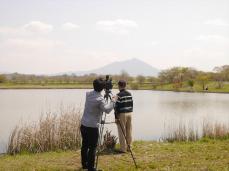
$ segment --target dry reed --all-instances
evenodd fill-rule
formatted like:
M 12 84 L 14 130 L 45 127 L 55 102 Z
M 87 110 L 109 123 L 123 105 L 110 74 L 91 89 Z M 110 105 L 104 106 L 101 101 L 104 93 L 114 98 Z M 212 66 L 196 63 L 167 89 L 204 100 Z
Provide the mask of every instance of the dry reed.
M 65 109 L 61 108 L 60 112 L 58 115 L 54 113 L 48 112 L 43 116 L 40 117 L 40 119 L 37 123 L 23 124 L 20 126 L 16 126 L 10 135 L 7 152 L 9 154 L 14 154 L 23 152 L 23 151 L 35 153 L 42 152 L 60 150 L 74 150 L 79 148 L 81 144 L 80 126 L 80 122 L 81 112 L 75 108 L 71 108 Z
M 196 129 L 193 124 L 189 124 L 188 126 L 185 124 L 181 122 L 179 123 L 178 127 L 174 127 L 169 126 L 166 131 L 165 135 L 162 137 L 162 141 L 169 142 L 178 142 L 191 141 L 195 141 L 199 140 L 203 138 L 218 139 L 228 139 L 229 137 L 229 126 L 225 124 L 221 123 L 216 123 L 208 122 L 204 121 L 202 125 L 202 130 L 198 130 L 197 126 Z

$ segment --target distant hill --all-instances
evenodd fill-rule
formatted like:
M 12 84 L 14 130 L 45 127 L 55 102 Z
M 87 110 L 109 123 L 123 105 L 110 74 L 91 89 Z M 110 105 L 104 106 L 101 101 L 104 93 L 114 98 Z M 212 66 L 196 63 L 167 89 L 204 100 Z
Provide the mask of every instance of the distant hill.
M 134 76 L 140 75 L 147 76 L 157 76 L 160 70 L 159 70 L 144 62 L 138 59 L 134 58 L 132 59 L 123 61 L 115 62 L 109 64 L 97 69 L 85 71 L 80 71 L 72 72 L 60 73 L 63 74 L 68 74 L 66 75 L 72 74 L 81 75 L 93 73 L 97 74 L 101 74 L 105 75 L 108 74 L 112 75 L 119 74 L 123 71 L 126 71 L 129 75 Z

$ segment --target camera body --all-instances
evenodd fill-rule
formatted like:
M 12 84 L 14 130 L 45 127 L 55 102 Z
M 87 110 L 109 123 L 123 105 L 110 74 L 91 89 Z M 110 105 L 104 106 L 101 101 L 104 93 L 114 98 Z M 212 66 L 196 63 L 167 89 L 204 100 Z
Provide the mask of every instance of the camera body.
M 111 94 L 111 90 L 113 87 L 112 80 L 109 75 L 106 75 L 106 77 L 104 87 L 105 93 L 104 97 L 107 101 L 109 97 L 111 100 L 110 92 Z
M 110 91 L 113 87 L 112 80 L 109 75 L 106 75 L 105 84 L 104 88 L 106 92 L 107 91 Z

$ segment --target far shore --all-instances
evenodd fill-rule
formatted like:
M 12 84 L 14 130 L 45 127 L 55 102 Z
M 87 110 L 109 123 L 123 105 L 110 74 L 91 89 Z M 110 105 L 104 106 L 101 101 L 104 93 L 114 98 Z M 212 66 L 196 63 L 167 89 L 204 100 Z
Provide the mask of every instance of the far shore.
M 0 84 L 0 90 L 15 89 L 55 89 L 92 89 L 92 86 L 89 84 L 48 84 L 44 85 L 38 84 Z M 229 94 L 229 90 L 227 89 L 213 89 L 209 88 L 209 90 L 203 90 L 196 88 L 198 89 L 186 89 L 188 88 L 175 89 L 167 86 L 165 87 L 158 86 L 157 88 L 153 88 L 152 86 L 140 86 L 136 89 L 134 89 L 130 87 L 128 87 L 128 89 L 133 90 L 143 90 L 162 91 L 178 92 L 195 93 L 216 93 L 225 94 Z M 116 85 L 112 88 L 117 89 Z

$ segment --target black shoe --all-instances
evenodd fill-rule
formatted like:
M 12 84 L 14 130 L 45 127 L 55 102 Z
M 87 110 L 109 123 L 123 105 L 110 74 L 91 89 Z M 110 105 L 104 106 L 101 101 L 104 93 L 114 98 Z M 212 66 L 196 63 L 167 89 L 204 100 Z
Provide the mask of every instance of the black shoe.
M 88 169 L 87 162 L 83 162 L 81 163 L 82 165 L 82 169 Z
M 88 171 L 99 171 L 95 169 L 97 168 L 89 168 Z

